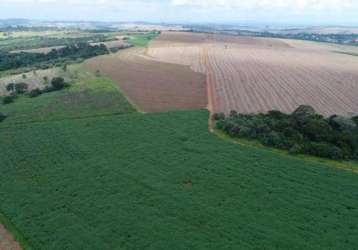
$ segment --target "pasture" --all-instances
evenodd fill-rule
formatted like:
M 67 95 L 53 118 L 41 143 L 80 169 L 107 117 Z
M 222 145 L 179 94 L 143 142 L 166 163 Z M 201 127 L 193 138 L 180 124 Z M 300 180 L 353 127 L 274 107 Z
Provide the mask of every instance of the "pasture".
M 60 71 L 60 76 L 65 75 L 70 82 L 71 86 L 65 90 L 44 94 L 35 98 L 31 98 L 27 96 L 20 96 L 15 103 L 6 105 L 0 104 L 0 112 L 7 114 L 9 116 L 7 120 L 8 124 L 13 123 L 15 124 L 42 121 L 68 119 L 70 118 L 75 119 L 91 116 L 125 113 L 130 113 L 135 111 L 123 96 L 115 83 L 109 78 L 98 76 L 79 65 L 75 65 L 68 68 L 66 73 Z

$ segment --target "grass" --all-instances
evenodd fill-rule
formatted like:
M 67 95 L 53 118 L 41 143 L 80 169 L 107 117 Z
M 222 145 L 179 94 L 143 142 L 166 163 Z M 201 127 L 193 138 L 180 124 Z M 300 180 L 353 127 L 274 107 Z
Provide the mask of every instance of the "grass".
M 70 66 L 69 73 L 64 73 L 68 79 L 77 79 L 71 83 L 71 87 L 61 91 L 47 93 L 35 98 L 30 98 L 27 96 L 21 96 L 13 103 L 5 105 L 0 104 L 0 112 L 4 113 L 8 115 L 7 124 L 22 123 L 40 121 L 57 120 L 73 118 L 81 118 L 91 116 L 106 115 L 116 113 L 129 113 L 135 111 L 125 98 L 121 95 L 117 86 L 112 80 L 106 77 L 97 77 L 92 73 L 83 69 L 79 65 Z
M 274 152 L 235 144 L 220 139 L 207 131 L 207 111 L 198 110 L 151 114 L 129 114 L 12 125 L 10 119 L 0 124 L 0 149 L 2 153 L 0 183 L 0 210 L 13 223 L 24 238 L 35 249 L 245 249 L 357 249 L 358 219 L 358 175 L 348 171 L 343 171 L 323 164 L 285 157 Z
M 150 41 L 158 36 L 158 33 L 156 32 L 147 32 L 149 33 L 131 34 L 129 37 L 128 43 L 134 46 L 141 47 L 148 47 Z

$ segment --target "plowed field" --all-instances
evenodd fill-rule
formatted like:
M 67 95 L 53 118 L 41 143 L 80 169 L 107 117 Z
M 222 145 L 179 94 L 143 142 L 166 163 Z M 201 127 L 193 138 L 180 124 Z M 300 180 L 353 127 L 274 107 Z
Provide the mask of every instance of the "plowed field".
M 98 70 L 103 74 L 107 75 L 117 82 L 120 87 L 125 93 L 130 101 L 141 110 L 147 112 L 157 112 L 181 109 L 192 109 L 205 108 L 207 103 L 205 75 L 193 71 L 187 66 L 153 61 L 153 60 L 145 55 L 145 49 L 140 49 L 134 48 L 121 51 L 115 54 L 98 57 L 87 61 L 85 64 L 94 70 Z
M 278 109 L 284 112 L 291 112 L 300 104 L 312 105 L 317 111 L 325 115 L 337 114 L 346 115 L 358 114 L 358 57 L 337 52 L 355 51 L 355 48 L 349 47 L 300 41 L 260 38 L 241 37 L 173 32 L 165 32 L 152 42 L 147 54 L 157 60 L 163 62 L 180 64 L 190 66 L 194 71 L 209 74 L 209 78 L 212 83 L 213 95 L 213 112 L 227 112 L 234 110 L 247 113 L 254 112 L 263 112 L 274 109 Z

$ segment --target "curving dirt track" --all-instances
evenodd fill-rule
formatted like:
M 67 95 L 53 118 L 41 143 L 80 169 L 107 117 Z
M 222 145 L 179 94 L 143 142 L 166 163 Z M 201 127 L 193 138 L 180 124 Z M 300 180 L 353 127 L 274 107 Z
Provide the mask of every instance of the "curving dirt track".
M 139 110 L 147 112 L 158 112 L 182 109 L 196 109 L 205 108 L 207 104 L 207 99 L 205 79 L 205 75 L 193 71 L 187 66 L 168 63 L 158 62 L 147 56 L 144 49 L 131 48 L 111 55 L 103 56 L 88 60 L 84 63 L 93 70 L 98 70 L 102 73 L 109 76 L 117 82 L 128 98 Z
M 212 107 L 212 112 L 228 112 L 233 109 L 244 113 L 261 112 L 276 109 L 286 112 L 291 112 L 301 104 L 310 104 L 319 112 L 327 116 L 332 114 L 349 115 L 358 114 L 358 57 L 336 52 L 354 52 L 356 48 L 341 46 L 301 41 L 263 38 L 242 37 L 174 32 L 165 32 L 152 43 L 147 53 L 157 61 L 187 65 L 197 72 L 205 73 L 212 83 L 213 94 Z
M 0 223 L 0 250 L 21 250 L 21 248 L 20 246 L 14 239 L 6 230 Z

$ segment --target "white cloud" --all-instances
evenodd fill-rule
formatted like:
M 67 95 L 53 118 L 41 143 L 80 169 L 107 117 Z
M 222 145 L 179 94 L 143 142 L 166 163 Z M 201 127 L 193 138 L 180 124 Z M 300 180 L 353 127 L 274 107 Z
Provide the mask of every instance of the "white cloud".
M 358 24 L 358 0 L 0 0 L 0 18 L 15 17 L 55 19 L 113 20 L 131 20 L 171 22 L 173 21 L 198 22 L 212 21 L 227 22 L 238 22 L 247 20 L 261 22 L 280 22 L 307 23 L 314 22 L 342 24 L 347 23 L 353 23 Z
M 350 0 L 171 0 L 170 3 L 174 6 L 193 6 L 203 8 L 221 8 L 250 9 L 262 8 L 271 9 L 277 8 L 282 9 L 335 9 L 350 8 L 358 5 L 356 1 Z

